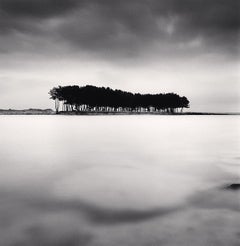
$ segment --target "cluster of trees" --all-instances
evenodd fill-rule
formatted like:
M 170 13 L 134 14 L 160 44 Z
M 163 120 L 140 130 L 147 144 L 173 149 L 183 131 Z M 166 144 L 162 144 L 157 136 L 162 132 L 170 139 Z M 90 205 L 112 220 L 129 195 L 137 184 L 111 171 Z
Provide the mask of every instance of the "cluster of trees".
M 151 111 L 153 112 L 156 111 L 172 113 L 178 112 L 182 112 L 183 108 L 189 108 L 189 101 L 185 96 L 181 97 L 175 93 L 159 94 L 146 94 L 132 93 L 119 90 L 114 90 L 108 87 L 98 87 L 89 85 L 81 87 L 74 85 L 72 86 L 60 86 L 52 88 L 49 93 L 51 99 L 55 100 L 55 108 L 57 113 L 60 111 L 85 111 L 106 112 L 117 111 L 121 112 L 128 111 L 142 112 Z

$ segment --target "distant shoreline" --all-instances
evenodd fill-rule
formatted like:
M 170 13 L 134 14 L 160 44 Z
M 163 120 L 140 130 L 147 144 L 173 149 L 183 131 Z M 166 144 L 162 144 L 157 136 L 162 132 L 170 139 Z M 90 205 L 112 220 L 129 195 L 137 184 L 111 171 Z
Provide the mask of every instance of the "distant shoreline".
M 151 112 L 95 112 L 91 111 L 71 112 L 73 111 L 67 112 L 60 112 L 56 114 L 56 112 L 51 109 L 25 109 L 21 110 L 11 109 L 0 109 L 0 115 L 64 115 L 75 116 L 75 115 L 79 116 L 84 115 L 131 115 L 180 115 L 240 115 L 240 113 L 221 113 L 201 112 L 193 112 L 173 113 Z
M 25 109 L 21 110 L 11 109 L 0 109 L 0 115 L 54 115 L 57 113 L 51 109 Z

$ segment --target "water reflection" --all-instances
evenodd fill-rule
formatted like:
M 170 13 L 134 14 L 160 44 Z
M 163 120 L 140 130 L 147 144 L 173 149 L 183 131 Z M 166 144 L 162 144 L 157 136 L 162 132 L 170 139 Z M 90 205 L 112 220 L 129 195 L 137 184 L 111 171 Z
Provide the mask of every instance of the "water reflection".
M 240 219 L 239 214 L 239 190 L 222 189 L 223 185 L 230 184 L 237 181 L 239 168 L 236 158 L 239 149 L 236 143 L 236 118 L 197 118 L 191 119 L 184 117 L 138 117 L 96 117 L 91 121 L 86 117 L 6 117 L 0 119 L 0 127 L 5 129 L 0 140 L 1 147 L 0 212 L 0 245 L 8 246 L 17 245 L 77 245 L 106 246 L 135 245 L 237 245 L 239 238 Z M 201 133 L 206 126 L 213 130 L 205 129 L 208 133 L 207 137 Z M 191 127 L 186 133 L 186 126 Z M 224 127 L 228 129 L 226 134 Z
M 234 216 L 230 225 L 232 230 L 237 234 L 237 230 L 239 225 L 239 214 L 240 208 L 238 198 L 234 192 L 221 189 L 221 186 L 216 188 L 199 192 L 189 197 L 187 202 L 183 204 L 178 204 L 173 207 L 161 207 L 143 210 L 135 209 L 113 209 L 110 207 L 105 207 L 85 201 L 77 199 L 78 200 L 61 199 L 43 194 L 39 196 L 35 194 L 15 194 L 12 192 L 1 192 L 1 208 L 0 212 L 1 216 L 1 238 L 3 245 L 88 245 L 94 242 L 98 234 L 98 228 L 103 226 L 108 227 L 112 230 L 112 225 L 116 225 L 116 231 L 120 225 L 132 225 L 131 231 L 136 225 L 145 228 L 146 222 L 151 221 L 159 226 L 159 228 L 163 228 L 162 220 L 165 224 L 167 220 L 176 221 L 176 225 L 168 228 L 172 230 L 176 229 L 179 217 L 192 211 L 196 213 L 213 210 L 215 216 L 228 215 L 225 217 Z M 165 242 L 167 243 L 171 242 L 171 238 Z M 186 228 L 186 223 L 181 225 Z M 211 224 L 207 226 L 211 229 Z M 198 226 L 204 226 L 199 223 Z M 237 239 L 235 235 L 236 243 Z

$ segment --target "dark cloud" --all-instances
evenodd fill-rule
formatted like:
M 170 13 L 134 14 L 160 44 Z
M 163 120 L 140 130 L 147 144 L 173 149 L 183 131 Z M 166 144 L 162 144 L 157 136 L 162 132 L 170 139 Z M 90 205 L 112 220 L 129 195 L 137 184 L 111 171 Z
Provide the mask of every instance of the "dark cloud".
M 38 0 L 34 1 L 28 0 L 0 0 L 0 32 L 7 33 L 14 31 L 17 31 L 26 33 L 39 32 L 39 21 L 46 19 L 51 18 L 58 16 L 63 16 L 71 10 L 77 5 L 77 0 L 41 0 L 43 1 Z
M 79 1 L 73 0 L 46 0 L 42 1 L 18 0 L 0 0 L 1 17 L 0 20 L 0 30 L 7 35 L 14 30 L 16 32 L 24 32 L 25 35 L 33 33 L 38 34 L 41 38 L 58 40 L 58 43 L 66 43 L 74 49 L 86 50 L 93 52 L 130 55 L 140 53 L 144 50 L 152 49 L 154 46 L 158 46 L 159 51 L 183 50 L 184 52 L 191 49 L 200 50 L 209 48 L 217 51 L 221 50 L 232 53 L 237 51 L 238 33 L 239 29 L 238 4 L 238 0 L 213 0 L 209 1 L 197 0 L 134 0 L 128 1 L 92 0 L 88 1 L 84 0 Z M 6 45 L 6 49 L 15 48 Z
M 29 0 L 1 0 L 0 2 L 0 6 L 3 14 L 8 15 L 14 18 L 14 17 L 17 18 L 21 17 L 26 18 L 26 17 L 37 18 L 41 18 L 52 17 L 56 15 L 60 15 L 65 13 L 72 9 L 77 5 L 78 1 L 76 0 L 33 0 L 35 1 Z

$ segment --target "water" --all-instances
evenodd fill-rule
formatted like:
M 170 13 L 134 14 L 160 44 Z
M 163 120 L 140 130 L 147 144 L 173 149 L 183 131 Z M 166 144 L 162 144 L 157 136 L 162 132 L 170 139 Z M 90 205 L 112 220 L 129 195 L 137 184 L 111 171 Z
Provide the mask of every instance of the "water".
M 239 129 L 240 117 L 236 116 L 0 116 L 1 139 L 0 145 L 0 245 L 7 246 L 59 246 L 63 245 L 72 246 L 150 246 L 157 245 L 179 246 L 239 245 L 240 237 L 240 200 L 239 191 L 223 190 L 222 186 L 233 183 L 239 183 L 240 171 L 240 134 Z

